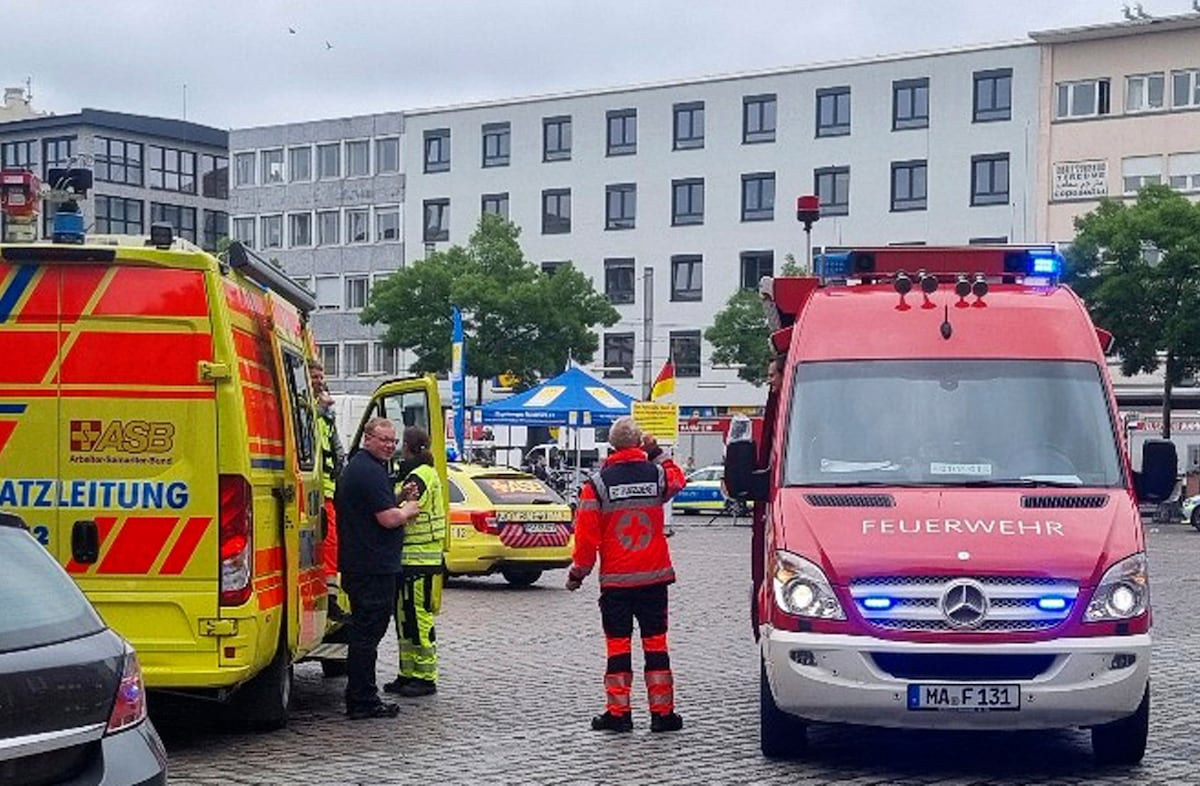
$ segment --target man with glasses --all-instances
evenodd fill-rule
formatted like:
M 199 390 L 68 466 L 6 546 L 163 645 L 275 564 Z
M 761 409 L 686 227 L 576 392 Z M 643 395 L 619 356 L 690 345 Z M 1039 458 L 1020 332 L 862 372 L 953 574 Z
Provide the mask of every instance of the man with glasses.
M 388 468 L 396 450 L 397 436 L 394 424 L 385 418 L 373 418 L 365 424 L 361 447 L 349 460 L 338 479 L 335 504 L 340 533 L 338 551 L 343 588 L 349 598 L 352 613 L 348 632 L 347 681 L 345 696 L 347 717 L 354 720 L 397 716 L 398 705 L 381 702 L 376 684 L 377 648 L 391 620 L 396 602 L 403 538 L 403 527 L 417 518 L 421 511 L 418 501 L 405 501 L 398 506 Z

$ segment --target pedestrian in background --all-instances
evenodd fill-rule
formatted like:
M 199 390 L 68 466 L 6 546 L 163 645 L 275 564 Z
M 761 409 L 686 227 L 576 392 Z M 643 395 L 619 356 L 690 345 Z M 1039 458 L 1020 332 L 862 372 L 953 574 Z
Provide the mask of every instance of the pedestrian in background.
M 345 453 L 337 428 L 333 407 L 335 402 L 325 382 L 325 367 L 318 361 L 311 361 L 309 365 L 313 396 L 316 404 L 316 427 L 322 459 L 322 485 L 326 523 L 322 552 L 322 557 L 326 579 L 329 615 L 334 619 L 342 619 L 344 614 L 339 602 L 338 536 L 336 510 L 334 502 L 337 479 L 345 464 Z
M 400 586 L 394 609 L 395 624 L 399 646 L 399 665 L 397 679 L 384 685 L 385 692 L 411 697 L 430 695 L 437 691 L 438 665 L 435 619 L 440 608 L 447 529 L 447 505 L 433 455 L 430 450 L 428 433 L 420 427 L 413 426 L 405 429 L 401 443 L 400 481 L 396 494 L 397 501 L 418 504 L 420 513 L 404 529 Z
M 591 720 L 592 730 L 631 732 L 632 635 L 635 618 L 641 635 L 652 732 L 675 731 L 683 727 L 682 717 L 675 713 L 673 679 L 667 643 L 668 619 L 668 586 L 676 580 L 664 531 L 664 507 L 686 483 L 681 469 L 658 446 L 653 436 L 644 434 L 631 416 L 619 417 L 608 431 L 612 451 L 599 471 L 593 474 L 582 487 L 577 513 L 573 559 L 565 587 L 575 592 L 592 570 L 599 554 L 600 612 L 606 640 L 607 663 L 604 680 L 607 710 Z
M 347 715 L 352 720 L 397 716 L 399 708 L 396 704 L 381 702 L 376 684 L 377 648 L 393 615 L 398 589 L 404 526 L 417 518 L 421 512 L 420 503 L 414 500 L 397 503 L 393 484 L 388 471 L 397 441 L 395 428 L 391 421 L 383 418 L 372 418 L 364 425 L 362 446 L 345 465 L 337 484 L 335 503 L 340 527 L 339 562 L 343 587 L 349 597 L 351 608 L 348 637 L 347 678 L 345 697 Z

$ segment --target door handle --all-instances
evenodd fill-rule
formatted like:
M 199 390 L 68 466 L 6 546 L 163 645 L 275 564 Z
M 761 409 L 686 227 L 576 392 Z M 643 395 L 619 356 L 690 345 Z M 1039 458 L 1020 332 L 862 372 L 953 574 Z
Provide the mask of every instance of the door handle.
M 286 503 L 290 503 L 294 501 L 296 497 L 296 489 L 294 485 L 285 485 L 280 487 L 276 487 L 273 491 L 276 497 L 281 501 Z
M 98 561 L 100 541 L 97 523 L 93 520 L 77 520 L 72 527 L 71 540 L 72 557 L 74 561 L 81 564 L 90 564 Z

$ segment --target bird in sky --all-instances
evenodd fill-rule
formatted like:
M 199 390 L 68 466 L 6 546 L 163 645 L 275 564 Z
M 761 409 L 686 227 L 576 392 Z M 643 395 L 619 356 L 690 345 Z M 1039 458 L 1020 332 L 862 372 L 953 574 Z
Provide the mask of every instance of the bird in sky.
M 293 35 L 296 34 L 296 30 L 292 27 L 288 27 L 288 33 Z
M 329 50 L 333 48 L 333 46 L 330 42 L 326 40 L 325 43 L 326 49 Z

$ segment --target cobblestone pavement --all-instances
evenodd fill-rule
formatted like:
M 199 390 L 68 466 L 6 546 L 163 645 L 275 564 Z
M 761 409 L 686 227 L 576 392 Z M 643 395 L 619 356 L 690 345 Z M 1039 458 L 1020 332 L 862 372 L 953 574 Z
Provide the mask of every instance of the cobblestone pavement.
M 596 734 L 588 730 L 588 719 L 602 708 L 603 645 L 593 578 L 576 594 L 562 589 L 563 571 L 549 572 L 533 587 L 516 591 L 497 578 L 456 581 L 448 589 L 438 627 L 442 645 L 440 693 L 433 697 L 401 700 L 403 710 L 397 719 L 349 722 L 341 717 L 343 679 L 324 679 L 315 663 L 297 666 L 292 722 L 286 730 L 267 734 L 235 734 L 193 712 L 156 717 L 169 749 L 173 784 L 313 783 L 548 784 L 903 784 L 1200 784 L 1196 667 L 1199 657 L 1200 533 L 1180 524 L 1148 526 L 1154 596 L 1156 648 L 1153 667 L 1151 731 L 1147 755 L 1139 768 L 1101 768 L 1092 763 L 1086 731 L 1010 734 L 950 734 L 825 726 L 811 730 L 812 750 L 805 761 L 777 763 L 762 759 L 758 747 L 758 665 L 746 615 L 748 528 L 683 520 L 670 543 L 680 579 L 672 591 L 671 650 L 677 681 L 677 704 L 687 726 L 678 734 L 650 735 L 640 675 L 635 682 L 636 729 L 633 735 Z M 395 657 L 395 640 L 389 633 L 379 670 L 382 683 Z

